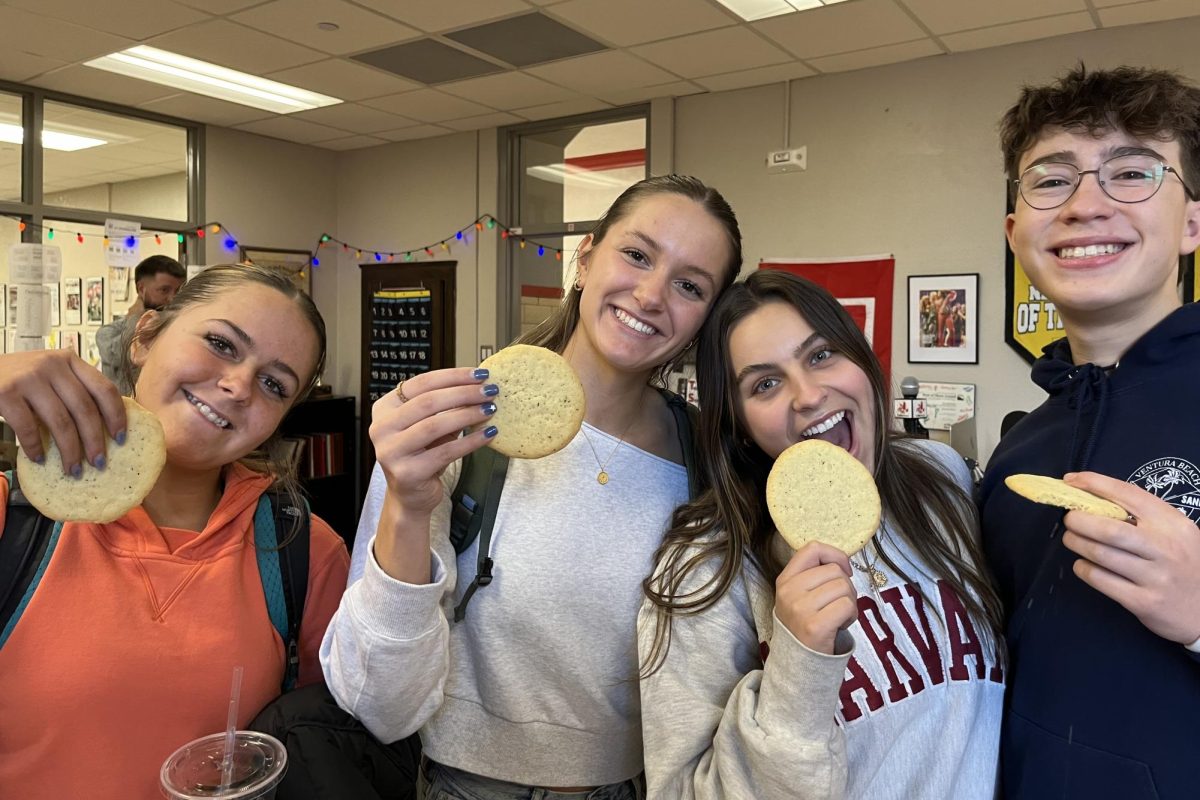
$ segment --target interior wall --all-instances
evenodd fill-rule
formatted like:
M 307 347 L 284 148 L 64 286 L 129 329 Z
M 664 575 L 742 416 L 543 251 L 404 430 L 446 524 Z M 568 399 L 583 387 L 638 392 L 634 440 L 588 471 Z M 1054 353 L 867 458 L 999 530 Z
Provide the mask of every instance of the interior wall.
M 206 129 L 205 202 L 206 221 L 226 225 L 239 244 L 260 249 L 311 250 L 323 232 L 336 235 L 337 205 L 337 152 L 277 140 L 238 131 L 210 126 Z M 338 343 L 348 336 L 357 336 L 357 328 L 344 329 L 336 312 L 341 280 L 334 264 L 312 269 L 312 297 L 325 318 L 329 353 L 323 382 L 332 384 L 336 393 L 345 393 L 354 389 L 334 380 L 340 368 Z M 216 241 L 206 237 L 197 263 L 212 264 L 235 261 L 239 252 L 225 248 L 222 236 Z
M 1174 69 L 1200 83 L 1200 18 L 1094 32 L 791 82 L 790 147 L 808 146 L 807 172 L 766 174 L 766 152 L 783 147 L 784 84 L 679 98 L 675 103 L 674 168 L 697 175 L 721 190 L 735 209 L 744 234 L 746 269 L 754 269 L 763 257 L 822 257 L 893 253 L 896 260 L 893 325 L 893 383 L 908 374 L 926 381 L 964 382 L 977 384 L 976 424 L 979 456 L 984 463 L 996 445 L 1002 416 L 1014 409 L 1033 409 L 1045 395 L 1029 381 L 1029 365 L 1004 342 L 1004 244 L 1005 186 L 996 128 L 1000 116 L 1015 101 L 1021 84 L 1048 82 L 1082 60 L 1092 69 L 1127 64 Z M 907 279 L 908 275 L 980 272 L 979 365 L 907 363 Z

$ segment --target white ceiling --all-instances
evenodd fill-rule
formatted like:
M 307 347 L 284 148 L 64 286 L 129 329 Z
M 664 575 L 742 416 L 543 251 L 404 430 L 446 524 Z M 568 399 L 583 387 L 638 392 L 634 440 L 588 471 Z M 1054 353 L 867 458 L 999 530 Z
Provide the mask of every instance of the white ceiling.
M 0 0 L 0 29 L 8 32 L 0 57 L 0 78 L 335 150 L 344 150 L 607 108 L 656 98 L 726 90 L 1103 28 L 1200 15 L 1200 0 L 856 0 L 752 23 L 743 22 L 712 0 L 225 0 Z M 289 115 L 272 114 L 80 66 L 83 61 L 137 44 L 147 44 L 343 98 L 345 104 Z M 538 10 L 608 46 L 610 50 L 519 70 L 461 45 L 443 35 L 466 27 Z M 502 66 L 505 72 L 428 87 L 348 59 L 350 55 L 427 36 Z M 339 30 L 320 31 L 318 22 L 335 22 Z

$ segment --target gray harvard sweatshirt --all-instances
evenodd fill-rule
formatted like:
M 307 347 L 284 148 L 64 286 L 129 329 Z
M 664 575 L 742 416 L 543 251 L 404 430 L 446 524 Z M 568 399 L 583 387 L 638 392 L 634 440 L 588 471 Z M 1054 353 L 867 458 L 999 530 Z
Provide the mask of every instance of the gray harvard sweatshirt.
M 611 481 L 602 487 L 596 480 L 598 466 L 582 430 L 564 450 L 543 459 L 510 461 L 493 535 L 494 581 L 474 595 L 465 620 L 453 624 L 453 609 L 475 574 L 476 544 L 456 558 L 448 539 L 449 495 L 459 475 L 459 464 L 452 465 L 442 478 L 447 491 L 432 520 L 433 569 L 429 585 L 411 585 L 389 578 L 374 561 L 372 542 L 387 488 L 380 469 L 375 467 L 360 523 L 347 591 L 323 641 L 321 658 L 327 682 L 338 702 L 385 742 L 420 731 L 426 754 L 436 762 L 503 781 L 540 786 L 599 785 L 627 780 L 643 770 L 636 634 L 642 583 L 673 508 L 688 498 L 685 468 L 623 443 L 605 466 Z M 619 445 L 617 439 L 584 424 L 598 452 L 607 453 Z

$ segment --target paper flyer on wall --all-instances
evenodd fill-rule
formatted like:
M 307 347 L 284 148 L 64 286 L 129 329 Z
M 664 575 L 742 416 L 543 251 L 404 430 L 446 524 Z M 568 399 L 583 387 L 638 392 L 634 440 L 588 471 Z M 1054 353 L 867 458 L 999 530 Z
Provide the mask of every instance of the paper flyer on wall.
M 17 285 L 16 337 L 43 337 L 49 334 L 51 326 L 50 288 L 43 285 L 22 285 Z
M 139 260 L 138 256 L 141 228 L 141 223 L 124 220 L 106 219 L 105 224 L 105 263 L 111 267 L 135 267 Z
M 9 247 L 9 280 L 11 284 L 39 285 L 60 282 L 62 267 L 61 250 L 58 246 L 29 243 L 17 243 Z

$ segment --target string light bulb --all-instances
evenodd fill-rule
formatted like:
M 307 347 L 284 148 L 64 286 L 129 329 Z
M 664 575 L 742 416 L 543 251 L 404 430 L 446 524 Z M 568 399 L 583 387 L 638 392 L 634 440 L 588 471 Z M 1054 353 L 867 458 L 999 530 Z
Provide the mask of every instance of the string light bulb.
M 54 229 L 53 228 L 49 228 L 48 230 L 47 237 L 49 240 L 53 240 L 55 233 Z
M 83 236 L 81 233 L 77 233 L 76 236 L 77 241 L 79 244 L 83 244 L 84 240 Z
M 155 240 L 156 245 L 160 245 L 162 244 L 161 237 L 159 234 L 155 234 L 154 238 Z
M 487 226 L 489 230 L 494 228 L 496 223 L 493 218 L 489 217 L 487 220 Z
M 23 232 L 26 230 L 27 226 L 25 222 L 23 221 L 19 221 L 18 224 L 18 228 L 19 232 Z
M 315 255 L 312 259 L 312 262 L 313 266 L 319 266 L 320 264 L 319 260 Z
M 459 242 L 463 240 L 463 235 L 464 235 L 462 230 L 461 230 L 456 233 L 456 238 Z
M 523 239 L 521 239 L 519 245 L 521 249 L 525 249 L 526 245 L 526 241 Z
M 204 238 L 205 236 L 205 232 L 203 228 L 204 227 L 201 227 L 197 229 L 196 234 L 198 238 Z
M 218 224 L 213 224 L 211 227 L 211 232 L 214 234 L 219 233 L 222 227 Z
M 136 240 L 134 236 L 131 235 L 126 237 L 125 241 L 126 247 L 133 248 L 136 244 Z
M 185 240 L 184 238 L 184 234 L 182 233 L 177 233 L 176 236 L 177 240 L 177 244 L 183 244 Z

